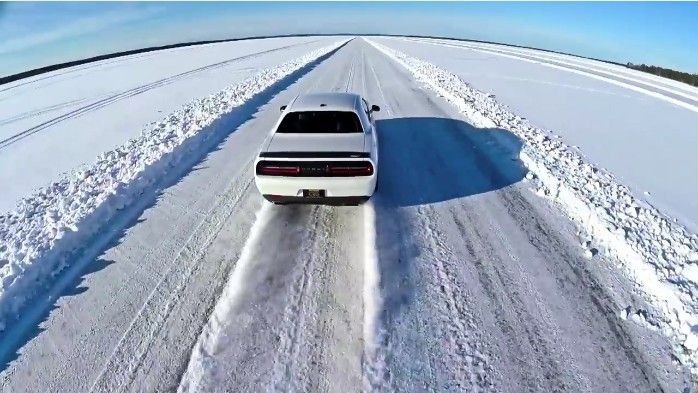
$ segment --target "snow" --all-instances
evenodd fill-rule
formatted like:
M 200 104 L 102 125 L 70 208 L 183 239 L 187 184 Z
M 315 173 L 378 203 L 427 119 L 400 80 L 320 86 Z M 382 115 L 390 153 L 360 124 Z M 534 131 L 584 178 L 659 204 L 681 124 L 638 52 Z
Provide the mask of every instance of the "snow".
M 681 275 L 688 280 L 695 284 L 698 284 L 698 265 L 694 262 L 687 266 L 681 271 Z
M 601 75 L 609 77 L 606 81 L 621 81 L 639 86 L 645 89 L 650 88 L 657 89 L 669 99 L 673 95 L 694 101 L 698 101 L 698 88 L 681 82 L 618 65 L 574 56 L 523 48 L 510 47 L 499 45 L 479 43 L 463 43 L 464 47 L 514 55 L 515 59 L 522 59 L 522 55 L 531 60 L 534 60 L 543 65 L 574 72 L 582 71 L 587 75 Z M 695 111 L 695 106 L 691 106 L 686 102 L 675 102 L 681 106 Z M 436 42 L 448 44 L 448 40 L 436 40 Z M 563 65 L 563 68 L 555 67 L 557 65 Z M 653 93 L 646 89 L 644 93 Z M 653 96 L 657 95 L 647 94 Z
M 178 392 L 198 392 L 202 391 L 204 383 L 215 385 L 214 368 L 217 350 L 225 325 L 235 320 L 236 308 L 240 295 L 244 290 L 246 281 L 253 272 L 254 264 L 254 256 L 263 238 L 263 229 L 271 222 L 274 217 L 272 204 L 265 202 L 257 213 L 257 217 L 233 271 L 230 276 L 221 296 L 221 300 L 216 305 L 208 321 L 194 346 L 187 370 L 182 377 Z
M 67 266 L 70 256 L 102 228 L 115 214 L 129 206 L 149 187 L 191 153 L 222 125 L 215 122 L 223 115 L 242 105 L 253 97 L 304 66 L 336 49 L 343 41 L 311 51 L 300 57 L 267 69 L 207 97 L 195 100 L 144 129 L 141 134 L 113 150 L 100 154 L 94 163 L 65 176 L 22 200 L 14 211 L 0 216 L 0 328 L 4 328 L 4 322 L 15 315 L 26 300 L 32 297 L 40 286 Z
M 691 259 L 698 248 L 698 237 L 676 222 L 636 196 L 611 173 L 594 165 L 578 151 L 567 145 L 554 132 L 536 127 L 501 104 L 491 95 L 477 90 L 460 77 L 433 64 L 372 41 L 374 46 L 409 70 L 415 78 L 450 101 L 476 126 L 482 128 L 500 128 L 511 131 L 526 143 L 519 156 L 529 170 L 534 173 L 540 194 L 557 201 L 570 216 L 578 222 L 592 241 L 584 244 L 587 258 L 593 257 L 598 250 L 589 246 L 593 243 L 602 245 L 609 255 L 616 257 L 624 269 L 659 313 L 656 320 L 647 323 L 660 325 L 662 332 L 672 339 L 677 356 L 698 376 L 698 353 L 694 344 L 698 338 L 698 333 L 694 327 L 698 324 L 698 285 L 680 273 L 685 269 L 691 278 Z M 647 322 L 644 313 L 636 313 L 633 319 L 641 323 Z M 621 318 L 627 318 L 627 311 L 621 314 Z
M 165 50 L 111 59 L 55 71 L 0 86 L 0 182 L 3 186 L 0 195 L 0 214 L 13 209 L 20 199 L 49 184 L 63 174 L 73 171 L 83 165 L 90 165 L 100 153 L 114 149 L 136 136 L 145 125 L 157 121 L 194 99 L 215 93 L 225 86 L 241 82 L 264 69 L 327 45 L 337 39 L 332 37 L 290 37 L 212 44 Z
M 694 125 L 698 123 L 698 88 L 622 67 L 596 61 L 518 48 L 445 40 L 418 40 L 377 38 L 376 40 L 409 55 L 426 60 L 461 77 L 477 89 L 496 96 L 497 100 L 539 128 L 553 130 L 571 146 L 577 146 L 596 167 L 607 169 L 638 195 L 648 192 L 644 200 L 677 219 L 693 232 L 698 232 L 698 184 L 695 180 L 698 163 L 691 158 L 698 143 L 698 134 Z M 676 106 L 677 101 L 687 105 Z
M 442 41 L 435 41 L 444 46 L 459 48 L 466 48 L 499 55 L 503 57 L 536 64 L 555 69 L 584 76 L 590 78 L 595 79 L 659 99 L 689 110 L 698 113 L 698 107 L 692 103 L 698 101 L 698 95 L 687 93 L 681 89 L 677 89 L 672 86 L 662 85 L 636 77 L 640 75 L 640 71 L 633 71 L 638 75 L 618 75 L 618 72 L 610 72 L 602 67 L 587 66 L 573 61 L 566 61 L 559 58 L 562 56 L 551 57 L 543 52 L 535 53 L 531 50 L 525 51 L 519 51 L 500 46 L 486 45 L 472 45 L 466 44 L 454 45 Z M 688 91 L 695 90 L 691 85 L 685 85 Z M 674 95 L 679 96 L 681 99 L 674 98 Z
M 376 237 L 376 216 L 373 201 L 369 201 L 364 206 L 364 253 L 364 286 L 363 290 L 364 320 L 363 331 L 365 356 L 364 361 L 364 386 L 366 391 L 380 391 L 385 388 L 383 376 L 386 366 L 381 344 L 384 340 L 384 330 L 381 325 L 381 317 L 383 305 L 383 300 L 380 293 L 380 273 Z
M 361 39 L 355 39 L 331 55 L 290 76 L 223 117 L 227 126 L 160 178 L 83 247 L 55 281 L 0 335 L 0 385 L 11 391 L 171 391 L 177 389 L 203 391 L 344 391 L 348 390 L 395 391 L 677 391 L 692 390 L 687 368 L 673 361 L 667 339 L 653 324 L 657 316 L 606 255 L 605 245 L 575 226 L 556 204 L 535 195 L 532 188 L 553 196 L 536 172 L 525 170 L 519 157 L 521 141 L 506 130 L 474 128 L 458 109 L 416 80 L 412 73 Z M 355 207 L 267 205 L 254 187 L 252 164 L 279 115 L 278 108 L 302 92 L 353 91 L 382 106 L 375 120 L 381 144 L 380 184 L 372 204 Z M 404 163 L 417 157 L 421 162 L 405 177 Z M 594 247 L 600 252 L 589 261 L 583 254 Z

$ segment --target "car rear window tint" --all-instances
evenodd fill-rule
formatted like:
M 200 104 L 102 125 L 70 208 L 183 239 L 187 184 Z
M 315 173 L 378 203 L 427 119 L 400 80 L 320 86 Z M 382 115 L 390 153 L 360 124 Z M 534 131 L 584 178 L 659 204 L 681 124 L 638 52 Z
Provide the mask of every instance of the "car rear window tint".
M 351 112 L 333 111 L 305 111 L 301 112 L 293 112 L 287 113 L 281 122 L 276 133 L 359 133 L 363 132 L 358 118 L 355 113 Z

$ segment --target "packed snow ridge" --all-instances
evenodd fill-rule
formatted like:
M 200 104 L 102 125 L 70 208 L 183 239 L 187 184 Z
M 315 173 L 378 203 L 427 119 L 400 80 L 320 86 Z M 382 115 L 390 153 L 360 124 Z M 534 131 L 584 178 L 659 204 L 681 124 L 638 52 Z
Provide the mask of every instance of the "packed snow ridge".
M 568 146 L 550 131 L 537 128 L 496 101 L 492 95 L 476 90 L 457 76 L 432 64 L 374 42 L 370 43 L 406 68 L 420 81 L 455 105 L 476 127 L 504 129 L 511 132 L 525 142 L 520 157 L 529 170 L 528 179 L 537 183 L 539 194 L 557 201 L 567 213 L 579 224 L 582 234 L 589 239 L 582 242 L 586 256 L 593 257 L 602 246 L 608 255 L 615 259 L 656 311 L 649 314 L 643 310 L 618 309 L 619 317 L 634 320 L 652 329 L 659 330 L 671 339 L 678 359 L 691 368 L 694 377 L 698 377 L 698 276 L 698 237 L 672 219 L 634 195 L 629 188 L 619 183 L 612 174 L 591 164 L 576 150 Z
M 69 174 L 21 201 L 15 210 L 0 217 L 0 331 L 4 330 L 7 320 L 14 318 L 26 301 L 34 296 L 39 288 L 68 265 L 72 257 L 120 211 L 124 210 L 169 170 L 177 165 L 183 157 L 195 150 L 215 131 L 215 121 L 289 75 L 341 46 L 343 41 L 310 52 L 298 58 L 262 71 L 243 81 L 204 98 L 195 100 L 161 120 L 146 127 L 141 134 L 115 149 L 101 154 L 93 164 Z

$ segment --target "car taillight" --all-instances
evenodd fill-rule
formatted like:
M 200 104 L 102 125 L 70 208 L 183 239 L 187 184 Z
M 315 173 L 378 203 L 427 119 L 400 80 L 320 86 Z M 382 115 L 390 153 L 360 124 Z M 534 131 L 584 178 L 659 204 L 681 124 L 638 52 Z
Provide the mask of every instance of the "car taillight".
M 332 165 L 329 166 L 328 171 L 330 176 L 369 176 L 373 174 L 373 167 L 370 162 L 366 162 L 359 165 L 346 166 Z
M 292 166 L 270 165 L 266 165 L 260 164 L 257 169 L 257 173 L 261 175 L 276 176 L 294 176 L 300 173 L 300 166 Z

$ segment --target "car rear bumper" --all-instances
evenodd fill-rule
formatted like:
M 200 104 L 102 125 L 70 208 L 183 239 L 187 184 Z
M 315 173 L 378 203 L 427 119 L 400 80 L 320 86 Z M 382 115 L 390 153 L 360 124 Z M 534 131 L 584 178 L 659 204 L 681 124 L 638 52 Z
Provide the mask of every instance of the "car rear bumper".
M 306 199 L 325 199 L 353 197 L 369 197 L 374 193 L 376 185 L 376 174 L 369 176 L 343 177 L 297 177 L 267 176 L 255 175 L 255 184 L 262 195 L 267 196 L 287 197 Z M 303 190 L 324 190 L 324 198 L 304 198 Z
M 336 206 L 359 205 L 364 203 L 371 197 L 367 196 L 337 197 L 325 197 L 321 198 L 299 197 L 291 196 L 269 195 L 263 195 L 265 199 L 272 203 L 281 204 L 308 204 L 329 205 Z

